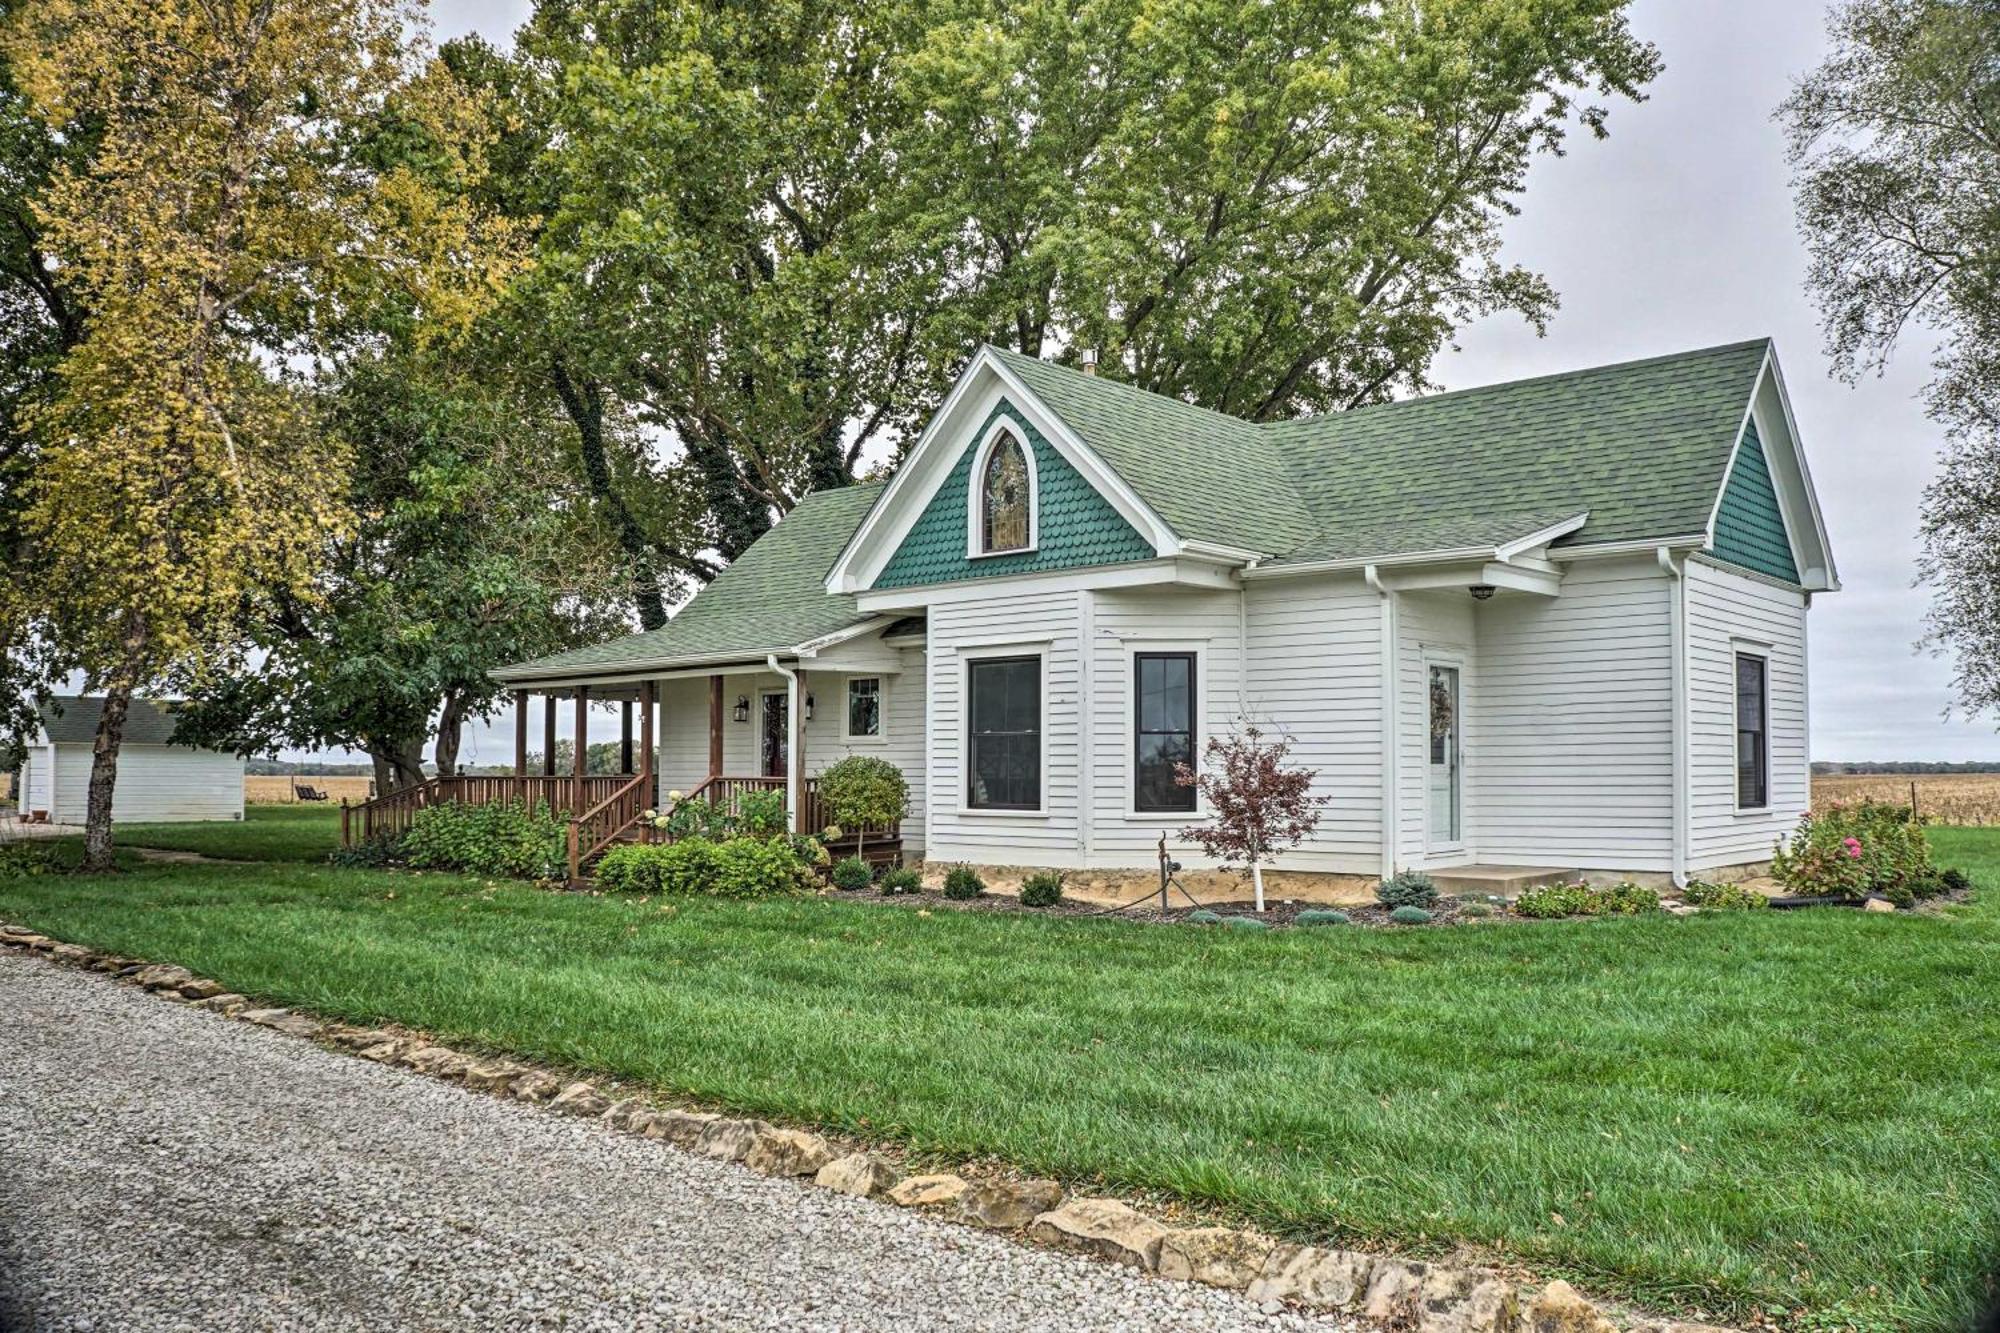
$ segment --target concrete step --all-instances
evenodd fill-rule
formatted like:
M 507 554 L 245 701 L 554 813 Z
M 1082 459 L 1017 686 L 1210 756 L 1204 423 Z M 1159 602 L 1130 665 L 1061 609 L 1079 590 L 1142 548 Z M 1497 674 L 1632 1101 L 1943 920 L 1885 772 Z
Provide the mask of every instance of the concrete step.
M 1427 872 L 1442 892 L 1448 895 L 1497 895 L 1512 899 L 1525 890 L 1547 884 L 1573 882 L 1581 878 L 1581 872 L 1572 868 L 1533 866 L 1476 864 Z

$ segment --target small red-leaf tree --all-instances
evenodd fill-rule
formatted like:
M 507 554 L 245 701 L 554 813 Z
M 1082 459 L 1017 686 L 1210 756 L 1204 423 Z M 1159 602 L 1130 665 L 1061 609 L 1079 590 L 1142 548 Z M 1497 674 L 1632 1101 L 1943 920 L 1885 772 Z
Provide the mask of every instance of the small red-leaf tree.
M 1311 793 L 1316 770 L 1287 766 L 1291 740 L 1281 737 L 1267 741 L 1258 727 L 1248 726 L 1238 733 L 1208 741 L 1199 773 L 1185 764 L 1176 765 L 1176 782 L 1197 788 L 1212 814 L 1211 821 L 1182 828 L 1180 836 L 1226 865 L 1247 865 L 1253 881 L 1257 911 L 1264 911 L 1262 869 L 1280 852 L 1309 836 L 1318 824 L 1321 809 L 1331 798 Z

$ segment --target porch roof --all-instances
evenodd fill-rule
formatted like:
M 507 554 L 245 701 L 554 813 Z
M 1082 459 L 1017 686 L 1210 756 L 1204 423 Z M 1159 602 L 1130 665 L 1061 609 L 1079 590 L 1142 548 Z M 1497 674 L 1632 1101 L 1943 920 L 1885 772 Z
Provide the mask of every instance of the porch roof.
M 770 654 L 790 655 L 813 642 L 880 618 L 857 610 L 854 595 L 830 595 L 823 584 L 828 567 L 881 492 L 883 483 L 868 483 L 810 494 L 661 628 L 494 670 L 494 679 L 517 684 L 654 668 L 667 669 L 735 660 L 757 661 Z

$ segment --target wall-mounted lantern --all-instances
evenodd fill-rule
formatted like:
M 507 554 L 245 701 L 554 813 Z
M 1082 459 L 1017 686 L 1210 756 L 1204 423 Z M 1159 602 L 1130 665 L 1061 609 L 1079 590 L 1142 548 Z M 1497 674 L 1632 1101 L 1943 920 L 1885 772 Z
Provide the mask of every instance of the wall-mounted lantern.
M 808 691 L 804 701 L 804 717 L 806 721 L 811 721 L 814 714 L 814 699 L 812 694 Z
M 733 713 L 734 720 L 738 723 L 748 722 L 750 709 L 748 698 L 740 695 L 734 706 Z

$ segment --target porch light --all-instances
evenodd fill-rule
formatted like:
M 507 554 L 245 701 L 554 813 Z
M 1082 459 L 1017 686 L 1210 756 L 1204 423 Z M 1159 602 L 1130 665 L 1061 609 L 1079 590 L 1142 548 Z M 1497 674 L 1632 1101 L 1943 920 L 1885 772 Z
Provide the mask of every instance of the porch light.
M 814 699 L 812 694 L 808 691 L 804 701 L 804 719 L 808 721 L 812 720 L 814 713 Z
M 1470 586 L 1469 593 L 1475 601 L 1485 601 L 1492 598 L 1496 590 L 1494 586 L 1489 584 L 1477 584 Z
M 733 708 L 733 717 L 736 722 L 741 723 L 747 722 L 749 718 L 749 702 L 746 696 L 740 695 Z

